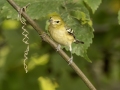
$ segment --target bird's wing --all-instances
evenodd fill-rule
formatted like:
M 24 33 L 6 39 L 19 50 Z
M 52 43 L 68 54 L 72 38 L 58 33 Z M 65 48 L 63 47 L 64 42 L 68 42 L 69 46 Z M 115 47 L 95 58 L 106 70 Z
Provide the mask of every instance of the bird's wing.
M 79 43 L 85 44 L 84 43 L 84 42 L 77 39 L 76 38 L 74 34 L 74 33 L 73 29 L 69 28 L 70 27 L 65 27 L 67 32 L 72 36 L 73 36 L 75 40 L 74 39 L 74 43 L 78 44 Z
M 73 29 L 66 26 L 65 27 L 67 32 L 75 38 L 74 32 Z

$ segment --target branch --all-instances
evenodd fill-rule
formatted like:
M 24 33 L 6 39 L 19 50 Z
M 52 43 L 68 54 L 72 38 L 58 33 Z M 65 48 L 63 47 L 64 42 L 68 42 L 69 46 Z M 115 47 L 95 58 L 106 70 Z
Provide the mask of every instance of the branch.
M 47 41 L 55 50 L 57 48 L 57 44 L 52 40 L 51 40 L 47 34 L 40 28 L 38 24 L 33 21 L 25 12 L 21 12 L 21 14 L 24 18 L 24 20 L 25 18 L 27 22 L 28 21 L 30 25 L 34 28 L 43 39 L 46 43 Z M 70 65 L 74 70 L 81 78 L 83 80 L 90 90 L 96 90 L 94 86 L 92 84 L 83 73 L 73 61 Z M 66 59 L 67 63 L 69 63 L 69 59 L 70 59 L 66 53 L 61 49 L 57 52 L 64 58 L 65 61 Z M 7 0 L 16 11 L 19 12 L 20 8 L 13 0 Z

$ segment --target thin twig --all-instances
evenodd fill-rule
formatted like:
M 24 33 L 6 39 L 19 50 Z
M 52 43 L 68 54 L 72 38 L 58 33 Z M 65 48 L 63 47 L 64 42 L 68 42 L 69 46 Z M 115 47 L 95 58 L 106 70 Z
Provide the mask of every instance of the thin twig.
M 33 21 L 25 12 L 22 12 L 21 14 L 24 18 L 24 20 L 25 18 L 27 22 L 28 21 L 30 25 L 34 28 L 43 39 L 43 40 L 47 42 L 55 49 L 56 49 L 57 45 L 54 41 L 50 39 L 48 35 L 40 28 L 38 24 Z M 81 78 L 83 80 L 90 90 L 96 90 L 96 89 L 92 84 L 87 78 L 84 74 L 73 61 L 70 65 L 74 70 Z M 61 49 L 57 52 L 64 58 L 65 61 L 66 59 L 67 63 L 69 63 L 69 59 L 70 59 L 66 53 Z M 20 8 L 13 0 L 7 0 L 15 10 L 17 10 L 18 13 L 20 9 Z

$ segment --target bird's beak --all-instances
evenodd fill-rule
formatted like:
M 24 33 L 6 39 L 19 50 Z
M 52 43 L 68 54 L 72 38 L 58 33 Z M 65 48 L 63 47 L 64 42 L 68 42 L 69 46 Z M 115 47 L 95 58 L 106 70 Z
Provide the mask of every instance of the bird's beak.
M 49 22 L 52 22 L 53 21 L 51 17 L 50 16 Z
M 49 19 L 49 22 L 52 22 L 52 19 Z
M 51 19 L 49 19 L 49 22 L 51 22 Z

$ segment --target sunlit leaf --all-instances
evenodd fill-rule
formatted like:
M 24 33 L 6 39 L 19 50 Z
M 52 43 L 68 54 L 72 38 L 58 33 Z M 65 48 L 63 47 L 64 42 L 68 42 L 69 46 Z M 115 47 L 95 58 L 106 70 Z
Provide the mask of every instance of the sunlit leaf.
M 58 85 L 55 81 L 54 84 L 49 78 L 39 77 L 38 80 L 40 84 L 40 89 L 43 90 L 57 90 L 55 89 L 59 86 Z

